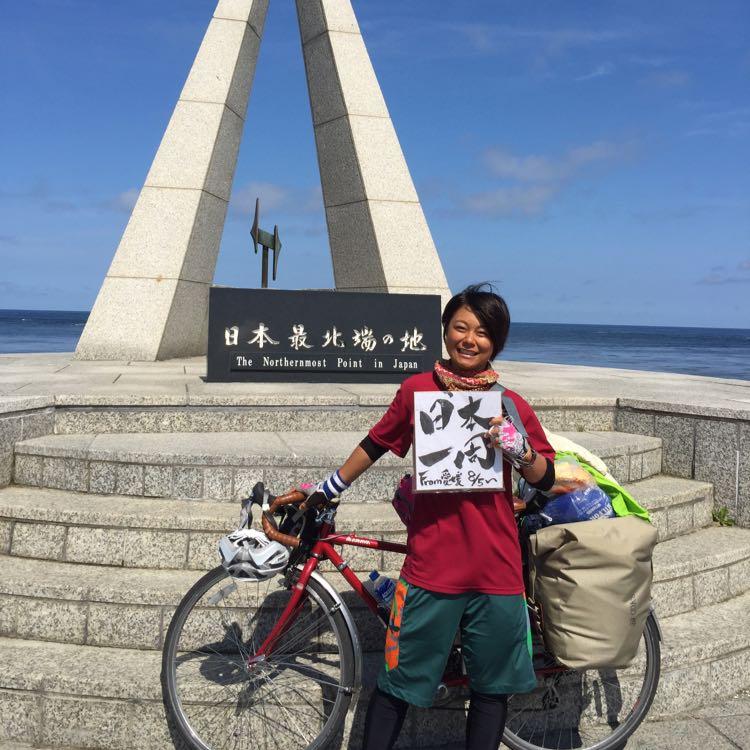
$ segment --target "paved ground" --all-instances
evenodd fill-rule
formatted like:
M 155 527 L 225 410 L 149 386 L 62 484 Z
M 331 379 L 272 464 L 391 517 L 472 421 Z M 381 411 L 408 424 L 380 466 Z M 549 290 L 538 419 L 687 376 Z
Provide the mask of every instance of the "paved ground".
M 58 394 L 86 394 L 104 397 L 129 395 L 147 398 L 158 396 L 160 401 L 178 404 L 202 399 L 272 395 L 290 394 L 329 398 L 335 393 L 342 399 L 353 394 L 370 396 L 375 401 L 389 402 L 396 385 L 234 383 L 230 384 L 204 383 L 205 358 L 199 357 L 161 362 L 76 362 L 69 353 L 44 354 L 0 355 L 0 396 L 24 396 Z M 664 373 L 537 363 L 501 361 L 495 365 L 501 374 L 501 382 L 532 399 L 550 398 L 556 401 L 573 399 L 612 400 L 617 398 L 671 404 L 674 411 L 698 411 L 721 410 L 715 415 L 744 418 L 750 417 L 750 380 L 733 380 Z
M 731 699 L 667 721 L 645 722 L 627 744 L 627 750 L 750 750 L 750 691 L 746 691 Z M 33 750 L 31 745 L 0 741 L 0 750 Z M 444 745 L 437 748 L 421 748 L 418 750 L 464 750 L 462 745 Z M 71 750 L 63 747 L 56 750 Z
M 688 715 L 662 722 L 649 722 L 642 726 L 627 746 L 628 750 L 720 750 L 750 750 L 750 691 L 744 691 L 733 698 L 692 712 Z
M 746 691 L 722 703 L 713 705 L 670 720 L 649 722 L 643 724 L 627 744 L 627 750 L 750 750 L 750 691 Z M 423 748 L 420 750 L 464 750 L 462 745 L 444 746 L 437 748 Z

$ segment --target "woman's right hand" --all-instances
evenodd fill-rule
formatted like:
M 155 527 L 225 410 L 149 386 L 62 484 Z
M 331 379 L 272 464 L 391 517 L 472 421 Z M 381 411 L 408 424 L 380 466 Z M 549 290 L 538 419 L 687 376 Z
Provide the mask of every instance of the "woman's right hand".
M 309 508 L 327 502 L 334 502 L 350 485 L 341 477 L 340 469 L 331 474 L 328 478 L 320 482 L 316 485 L 306 483 L 298 488 L 308 497 L 304 505 Z
M 318 482 L 317 484 L 309 483 L 304 483 L 297 488 L 300 492 L 304 494 L 306 498 L 303 505 L 307 508 L 315 507 L 330 501 L 323 489 L 323 482 Z

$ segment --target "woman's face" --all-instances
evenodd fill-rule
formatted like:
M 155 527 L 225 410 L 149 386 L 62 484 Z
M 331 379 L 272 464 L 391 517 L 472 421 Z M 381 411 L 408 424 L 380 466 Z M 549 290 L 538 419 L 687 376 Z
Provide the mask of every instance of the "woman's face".
M 450 362 L 454 369 L 461 370 L 473 370 L 484 369 L 492 356 L 493 344 L 488 331 L 469 307 L 465 306 L 457 310 L 447 326 L 444 339 Z

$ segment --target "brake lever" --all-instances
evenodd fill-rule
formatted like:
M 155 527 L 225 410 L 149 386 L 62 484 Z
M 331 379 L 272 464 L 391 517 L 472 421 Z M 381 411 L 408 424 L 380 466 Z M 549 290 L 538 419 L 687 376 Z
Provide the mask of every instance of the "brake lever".
M 253 518 L 252 515 L 252 508 L 253 498 L 249 497 L 241 500 L 241 508 L 239 526 L 238 528 L 242 529 L 251 528 Z
M 257 482 L 253 487 L 249 496 L 245 498 L 241 501 L 240 528 L 250 528 L 253 520 L 252 511 L 252 505 L 258 505 L 262 511 L 267 511 L 275 498 L 265 487 L 262 482 Z
M 318 511 L 316 519 L 316 524 L 321 525 L 324 523 L 333 524 L 338 508 L 338 502 L 334 503 L 330 503 Z

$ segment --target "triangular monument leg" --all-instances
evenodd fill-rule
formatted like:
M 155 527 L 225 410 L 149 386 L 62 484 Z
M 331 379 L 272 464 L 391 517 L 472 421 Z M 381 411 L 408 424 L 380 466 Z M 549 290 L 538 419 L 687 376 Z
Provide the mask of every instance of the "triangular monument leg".
M 209 289 L 212 282 L 269 0 L 220 0 L 75 352 L 78 359 L 155 360 L 205 354 Z M 349 0 L 296 0 L 336 285 L 337 290 L 440 294 L 445 302 L 451 293 Z
M 158 360 L 206 353 L 208 290 L 212 282 L 267 9 L 268 0 L 220 0 L 209 26 L 78 345 L 75 356 L 79 359 Z
M 336 288 L 340 290 L 440 294 L 444 303 L 450 295 L 447 281 L 355 16 L 350 0 L 296 0 L 310 99 Z

